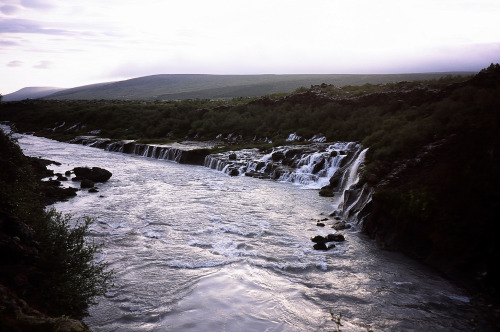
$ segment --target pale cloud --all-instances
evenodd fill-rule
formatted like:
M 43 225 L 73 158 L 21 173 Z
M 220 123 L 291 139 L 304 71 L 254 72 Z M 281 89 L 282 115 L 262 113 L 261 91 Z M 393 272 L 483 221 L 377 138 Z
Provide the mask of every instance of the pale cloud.
M 11 61 L 8 63 L 7 64 L 8 67 L 20 67 L 24 64 L 23 63 L 22 61 L 14 60 L 15 61 Z
M 5 6 L 0 6 L 0 12 L 6 15 L 11 15 L 15 14 L 19 12 L 19 7 L 12 5 L 3 5 Z
M 50 69 L 52 66 L 52 62 L 50 61 L 40 61 L 37 65 L 33 66 L 33 68 L 40 69 Z
M 54 28 L 46 27 L 46 22 L 40 22 L 31 20 L 19 19 L 7 19 L 0 21 L 0 34 L 24 33 L 25 34 L 37 34 L 60 35 L 74 35 L 76 32 L 66 29 Z
M 19 46 L 19 43 L 13 41 L 5 40 L 0 40 L 0 46 L 8 47 Z
M 20 2 L 23 7 L 39 9 L 50 9 L 54 7 L 49 0 L 21 0 L 21 2 Z

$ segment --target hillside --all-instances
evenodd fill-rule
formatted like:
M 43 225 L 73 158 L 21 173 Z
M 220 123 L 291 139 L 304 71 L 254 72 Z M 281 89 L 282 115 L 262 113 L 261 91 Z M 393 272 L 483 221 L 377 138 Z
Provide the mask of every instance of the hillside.
M 14 92 L 3 96 L 3 101 L 14 101 L 26 99 L 35 99 L 42 98 L 57 92 L 64 90 L 63 88 L 47 87 L 26 87 Z
M 97 99 L 120 100 L 158 99 L 162 100 L 203 99 L 225 99 L 239 97 L 254 97 L 278 93 L 289 93 L 301 87 L 307 87 L 324 83 L 331 84 L 336 86 L 391 83 L 390 82 L 434 79 L 451 74 L 473 74 L 471 73 L 423 73 L 418 74 L 366 75 L 231 75 L 172 75 L 166 74 L 141 77 L 122 81 L 95 84 L 56 91 L 51 91 L 46 88 L 26 88 L 14 93 L 4 96 L 4 101 L 41 98 L 63 100 L 88 100 Z

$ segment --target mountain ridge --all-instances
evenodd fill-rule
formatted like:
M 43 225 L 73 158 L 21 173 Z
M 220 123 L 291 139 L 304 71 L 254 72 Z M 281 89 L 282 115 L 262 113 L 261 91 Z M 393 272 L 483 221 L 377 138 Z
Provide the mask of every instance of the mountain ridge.
M 239 97 L 255 97 L 277 93 L 289 93 L 303 86 L 307 87 L 324 83 L 331 84 L 336 86 L 372 84 L 381 84 L 399 81 L 407 81 L 437 79 L 449 75 L 462 75 L 475 74 L 471 72 L 443 72 L 439 73 L 380 74 L 289 74 L 235 75 L 189 74 L 161 74 L 138 77 L 120 81 L 99 83 L 64 89 L 60 88 L 36 87 L 25 88 L 4 96 L 3 101 L 13 101 L 27 99 L 79 100 L 92 100 L 96 99 L 119 100 L 166 99 L 170 100 L 195 99 L 227 99 Z

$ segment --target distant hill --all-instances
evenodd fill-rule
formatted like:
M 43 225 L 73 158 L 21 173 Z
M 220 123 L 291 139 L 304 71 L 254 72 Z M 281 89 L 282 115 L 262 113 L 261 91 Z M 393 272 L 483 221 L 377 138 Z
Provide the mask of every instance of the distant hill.
M 14 101 L 28 99 L 37 99 L 42 98 L 57 92 L 64 90 L 63 88 L 49 87 L 26 87 L 14 92 L 3 96 L 3 101 Z
M 220 99 L 240 97 L 253 97 L 284 92 L 291 92 L 300 87 L 307 87 L 324 83 L 340 86 L 351 85 L 361 85 L 367 83 L 376 84 L 393 82 L 436 79 L 448 75 L 469 75 L 475 73 L 469 72 L 450 72 L 444 73 L 392 74 L 370 75 L 328 74 L 278 75 L 216 75 L 194 74 L 166 74 L 141 77 L 122 81 L 96 84 L 55 91 L 36 97 L 32 95 L 23 98 L 11 99 L 9 95 L 5 96 L 5 101 L 12 100 L 18 100 L 26 98 L 38 98 L 62 100 L 80 100 L 103 99 L 125 100 L 156 99 L 170 100 L 185 99 Z

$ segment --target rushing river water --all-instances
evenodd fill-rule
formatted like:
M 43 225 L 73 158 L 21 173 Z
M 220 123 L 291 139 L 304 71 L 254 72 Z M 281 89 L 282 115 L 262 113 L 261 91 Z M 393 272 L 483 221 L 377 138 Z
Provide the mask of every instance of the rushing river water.
M 206 168 L 109 152 L 85 146 L 61 143 L 38 137 L 19 135 L 19 142 L 25 154 L 62 162 L 54 170 L 62 173 L 77 166 L 104 167 L 114 174 L 106 184 L 98 184 L 99 194 L 78 191 L 78 197 L 54 205 L 57 210 L 77 216 L 88 215 L 97 218 L 90 233 L 97 243 L 103 243 L 104 259 L 116 273 L 115 287 L 93 307 L 85 321 L 94 331 L 328 331 L 336 328 L 328 310 L 342 314 L 342 331 L 430 331 L 470 331 L 478 317 L 466 293 L 431 271 L 399 254 L 380 250 L 355 227 L 345 233 L 346 241 L 329 251 L 313 251 L 310 237 L 334 232 L 330 227 L 318 228 L 315 221 L 328 215 L 332 208 L 331 198 L 319 197 L 317 191 L 299 185 L 244 177 L 234 177 Z

